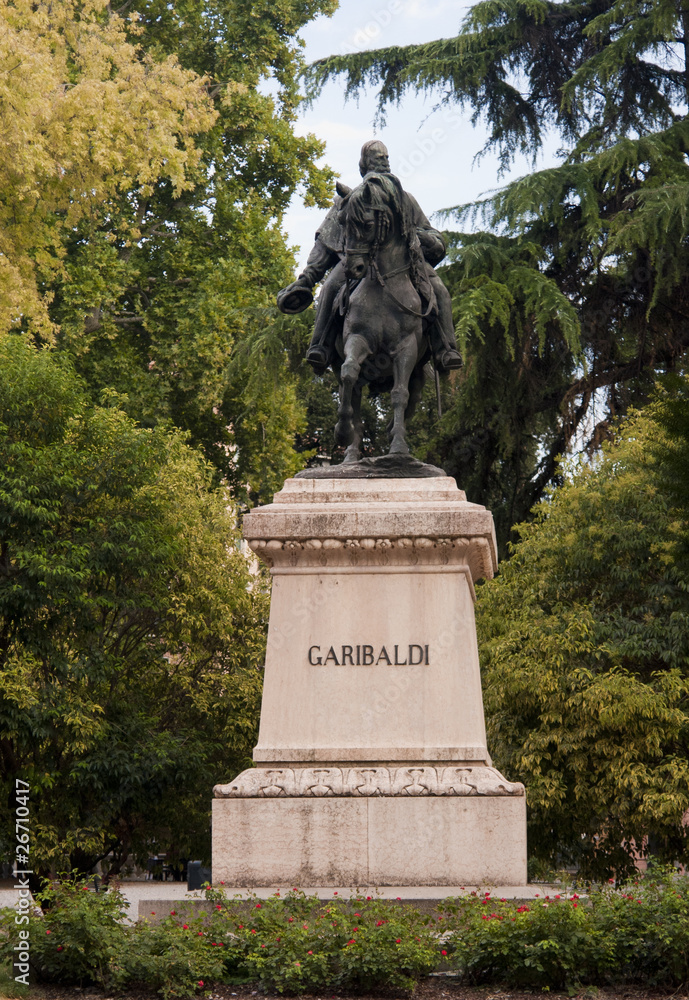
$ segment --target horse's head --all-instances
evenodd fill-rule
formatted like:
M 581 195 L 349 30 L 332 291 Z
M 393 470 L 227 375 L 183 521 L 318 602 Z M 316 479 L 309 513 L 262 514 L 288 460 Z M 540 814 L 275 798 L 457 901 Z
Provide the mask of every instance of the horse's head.
M 361 184 L 349 194 L 343 204 L 341 212 L 345 228 L 345 271 L 348 279 L 358 279 L 363 277 L 371 257 L 379 247 L 384 246 L 392 234 L 395 219 L 394 202 L 394 194 L 389 185 L 389 176 L 372 173 L 366 176 Z

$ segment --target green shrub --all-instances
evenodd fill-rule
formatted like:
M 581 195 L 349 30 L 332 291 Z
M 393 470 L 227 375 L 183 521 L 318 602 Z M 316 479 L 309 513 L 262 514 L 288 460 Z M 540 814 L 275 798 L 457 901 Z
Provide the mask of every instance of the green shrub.
M 322 904 L 317 897 L 309 897 L 296 890 L 264 900 L 253 898 L 250 904 L 232 908 L 221 893 L 213 890 L 207 895 L 216 904 L 209 924 L 224 950 L 227 974 L 243 974 L 260 982 L 263 987 L 281 992 L 299 992 L 327 988 L 358 989 L 384 986 L 411 988 L 416 980 L 432 970 L 439 960 L 439 946 L 430 920 L 411 907 L 403 907 L 370 897 Z
M 112 984 L 119 988 L 141 986 L 158 991 L 165 999 L 190 996 L 224 977 L 225 963 L 221 945 L 216 940 L 209 926 L 209 921 L 181 909 L 173 912 L 157 925 L 151 925 L 146 921 L 141 921 L 129 929 L 126 949 L 111 963 Z
M 110 964 L 126 947 L 127 929 L 123 922 L 126 915 L 126 901 L 116 887 L 97 893 L 90 890 L 86 880 L 74 877 L 47 884 L 37 898 L 46 911 L 43 915 L 32 914 L 30 921 L 31 963 L 41 980 L 60 983 L 110 985 Z
M 450 963 L 471 984 L 507 980 L 515 986 L 560 987 L 571 985 L 579 981 L 583 968 L 590 968 L 592 954 L 598 946 L 598 934 L 592 930 L 587 910 L 577 897 L 566 899 L 560 894 L 536 898 L 525 902 L 497 899 L 488 894 L 473 893 L 467 897 L 445 903 L 442 907 L 447 934 L 445 939 Z
M 689 982 L 689 876 L 680 874 L 670 867 L 664 866 L 650 870 L 645 876 L 629 880 L 615 890 L 611 885 L 592 895 L 591 921 L 595 932 L 601 940 L 609 942 L 607 961 L 602 960 L 594 971 L 601 978 L 644 982 L 649 985 L 670 987 Z
M 260 983 L 263 988 L 291 994 L 329 989 L 368 990 L 383 987 L 406 988 L 441 964 L 471 983 L 508 982 L 512 987 L 555 988 L 610 982 L 676 987 L 689 980 L 689 877 L 665 868 L 622 884 L 590 888 L 585 894 L 553 893 L 523 902 L 476 893 L 440 904 L 438 917 L 424 916 L 411 906 L 369 897 L 325 902 L 295 890 L 266 899 L 228 900 L 220 890 L 207 890 L 210 912 L 195 916 L 189 909 L 172 910 L 159 924 L 125 924 L 125 903 L 117 888 L 93 894 L 83 880 L 71 879 L 48 886 L 39 897 L 47 911 L 30 915 L 31 963 L 40 980 L 70 984 L 92 983 L 117 990 L 137 986 L 155 990 L 166 999 L 194 996 L 216 982 L 235 982 L 240 978 Z M 12 961 L 14 910 L 0 914 L 0 967 Z

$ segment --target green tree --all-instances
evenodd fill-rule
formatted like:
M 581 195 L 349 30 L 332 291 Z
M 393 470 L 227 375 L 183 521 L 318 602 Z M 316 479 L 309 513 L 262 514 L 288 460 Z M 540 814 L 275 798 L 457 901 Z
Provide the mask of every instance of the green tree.
M 678 557 L 689 539 L 689 504 L 682 484 L 689 462 L 689 438 L 666 430 L 689 420 L 689 381 L 685 379 L 670 397 L 662 391 L 641 413 L 623 421 L 615 444 L 605 445 L 599 462 L 572 470 L 536 509 L 535 521 L 520 526 L 521 539 L 496 580 L 480 588 L 477 615 L 490 745 L 499 767 L 528 786 L 530 851 L 552 865 L 560 859 L 580 866 L 586 875 L 603 876 L 631 870 L 633 849 L 645 848 L 648 835 L 654 851 L 668 862 L 689 860 L 689 831 L 683 820 L 689 804 L 689 562 Z
M 297 189 L 309 204 L 328 202 L 331 172 L 314 166 L 324 144 L 294 134 L 301 60 L 297 31 L 315 15 L 333 10 L 335 0 L 280 0 L 253 4 L 242 0 L 189 0 L 173 4 L 142 0 L 133 13 L 128 3 L 115 10 L 104 0 L 70 0 L 62 4 L 0 2 L 0 79 L 3 158 L 0 217 L 0 330 L 18 328 L 53 342 L 73 359 L 96 401 L 103 389 L 115 388 L 127 413 L 146 427 L 168 419 L 188 432 L 239 496 L 266 499 L 302 463 L 292 443 L 305 418 L 282 343 L 274 293 L 292 274 L 293 258 L 280 227 L 283 212 Z
M 0 769 L 3 799 L 10 802 L 16 776 L 31 783 L 31 863 L 37 873 L 76 867 L 86 871 L 109 852 L 116 872 L 127 859 L 145 857 L 154 845 L 182 855 L 209 855 L 209 814 L 213 783 L 247 766 L 256 735 L 267 608 L 267 590 L 240 552 L 235 509 L 224 490 L 212 489 L 212 469 L 173 428 L 143 429 L 124 413 L 112 392 L 97 407 L 64 353 L 34 347 L 25 336 L 0 335 Z M 0 834 L 6 852 L 15 851 L 8 810 Z
M 454 297 L 461 344 L 466 356 L 466 369 L 455 381 L 448 412 L 427 453 L 457 477 L 472 498 L 494 508 L 503 548 L 512 524 L 524 518 L 556 474 L 558 457 L 576 442 L 594 451 L 609 434 L 611 421 L 646 398 L 657 372 L 683 365 L 689 340 L 686 321 L 689 298 L 688 258 L 689 126 L 689 16 L 678 0 L 621 0 L 615 4 L 574 0 L 486 0 L 471 7 L 457 36 L 438 41 L 329 58 L 311 66 L 308 75 L 312 97 L 328 79 L 344 74 L 348 96 L 368 85 L 379 86 L 379 114 L 410 91 L 436 93 L 439 106 L 458 104 L 489 128 L 486 149 L 496 150 L 504 169 L 518 152 L 535 158 L 547 136 L 559 135 L 563 146 L 560 166 L 526 175 L 480 203 L 451 210 L 447 218 L 481 221 L 485 231 L 452 234 L 452 263 L 443 273 Z

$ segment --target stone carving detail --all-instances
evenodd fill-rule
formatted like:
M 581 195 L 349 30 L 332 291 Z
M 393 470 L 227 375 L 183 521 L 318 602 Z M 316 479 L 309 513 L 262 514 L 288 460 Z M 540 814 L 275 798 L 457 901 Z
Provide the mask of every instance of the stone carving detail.
M 260 558 L 270 566 L 310 567 L 347 566 L 357 567 L 374 566 L 405 566 L 432 565 L 443 566 L 454 565 L 467 567 L 473 580 L 492 576 L 493 570 L 489 544 L 484 538 L 453 537 L 346 538 L 270 539 L 248 539 L 249 545 Z
M 524 796 L 524 784 L 507 781 L 494 767 L 432 766 L 394 768 L 376 767 L 339 768 L 335 767 L 307 768 L 253 768 L 243 772 L 229 784 L 214 786 L 215 798 L 292 797 L 448 796 Z

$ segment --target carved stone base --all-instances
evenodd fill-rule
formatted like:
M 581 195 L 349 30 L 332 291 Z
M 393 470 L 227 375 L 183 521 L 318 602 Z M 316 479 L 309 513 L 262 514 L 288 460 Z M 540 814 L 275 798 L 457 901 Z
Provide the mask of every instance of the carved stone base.
M 271 886 L 485 886 L 526 885 L 526 807 L 524 794 L 428 795 L 406 795 L 386 796 L 283 797 L 219 798 L 213 799 L 213 879 L 234 887 Z

